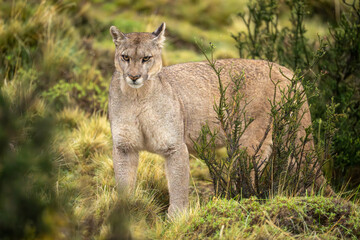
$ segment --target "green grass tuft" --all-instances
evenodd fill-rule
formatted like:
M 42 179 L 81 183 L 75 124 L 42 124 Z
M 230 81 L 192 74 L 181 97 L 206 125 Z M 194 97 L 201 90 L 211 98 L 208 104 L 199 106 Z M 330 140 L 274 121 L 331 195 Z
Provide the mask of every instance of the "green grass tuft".
M 278 197 L 265 201 L 254 198 L 244 199 L 239 202 L 234 200 L 216 199 L 211 200 L 207 204 L 180 221 L 167 225 L 170 227 L 160 234 L 163 239 L 177 239 L 183 237 L 189 239 L 218 239 L 222 237 L 226 239 L 251 239 L 257 237 L 266 236 L 270 238 L 286 237 L 291 238 L 309 238 L 315 234 L 324 238 L 331 237 L 343 237 L 356 239 L 359 238 L 360 230 L 359 206 L 341 199 L 331 198 L 327 198 L 320 196 L 315 197 L 300 197 L 294 198 Z

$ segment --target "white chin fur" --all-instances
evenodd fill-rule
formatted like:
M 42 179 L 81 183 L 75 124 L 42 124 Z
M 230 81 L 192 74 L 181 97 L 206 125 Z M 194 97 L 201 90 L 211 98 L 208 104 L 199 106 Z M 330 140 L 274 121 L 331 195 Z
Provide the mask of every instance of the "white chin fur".
M 143 86 L 143 78 L 139 78 L 135 83 L 127 77 L 126 80 L 127 84 L 131 87 L 137 89 Z
M 143 86 L 143 84 L 129 84 L 130 87 L 137 89 Z

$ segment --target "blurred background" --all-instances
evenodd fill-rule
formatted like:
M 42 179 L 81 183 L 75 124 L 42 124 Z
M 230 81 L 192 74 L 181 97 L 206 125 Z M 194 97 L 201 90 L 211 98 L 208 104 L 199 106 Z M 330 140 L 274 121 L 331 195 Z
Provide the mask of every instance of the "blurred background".
M 112 215 L 118 201 L 112 170 L 110 129 L 107 120 L 107 103 L 108 87 L 113 71 L 114 46 L 109 31 L 110 26 L 114 25 L 124 32 L 153 32 L 162 22 L 166 22 L 166 42 L 163 52 L 164 65 L 205 60 L 197 44 L 212 42 L 216 47 L 215 58 L 233 58 L 244 57 L 265 59 L 265 55 L 251 53 L 251 49 L 238 46 L 254 28 L 248 26 L 244 20 L 254 17 L 249 6 L 265 4 L 265 8 L 257 10 L 260 16 L 276 17 L 278 30 L 294 28 L 294 1 L 283 0 L 279 1 L 261 0 L 251 2 L 243 0 L 88 0 L 39 1 L 29 0 L 0 0 L 0 226 L 0 239 L 70 238 L 74 239 L 105 238 L 111 239 L 112 234 L 126 236 L 128 224 Z M 316 1 L 301 1 L 305 6 L 301 11 L 303 31 L 300 38 L 306 40 L 306 49 L 316 52 L 317 48 L 322 46 L 319 39 L 324 38 L 331 50 L 318 70 L 329 74 L 321 78 L 316 85 L 320 97 L 311 100 L 313 121 L 319 131 L 318 142 L 325 138 L 321 123 L 326 117 L 326 104 L 331 103 L 331 96 L 337 105 L 333 129 L 337 129 L 332 141 L 328 162 L 324 168 L 326 175 L 335 189 L 356 189 L 360 182 L 360 99 L 359 86 L 360 82 L 359 1 L 355 1 L 351 7 L 338 0 L 320 0 Z M 162 168 L 163 158 L 147 153 L 142 153 L 140 166 L 138 195 L 121 210 L 124 217 L 129 209 L 137 211 L 138 229 L 153 227 L 158 215 L 164 216 L 168 199 L 166 182 Z M 192 161 L 192 176 L 198 180 L 208 180 L 209 176 L 202 162 Z M 284 39 L 277 39 L 277 46 L 290 47 Z M 295 70 L 292 65 L 278 57 L 273 59 Z M 276 40 L 254 44 L 272 46 Z M 111 229 L 114 223 L 120 226 L 115 234 Z M 144 194 L 143 189 L 153 189 Z M 331 59 L 338 59 L 343 65 Z

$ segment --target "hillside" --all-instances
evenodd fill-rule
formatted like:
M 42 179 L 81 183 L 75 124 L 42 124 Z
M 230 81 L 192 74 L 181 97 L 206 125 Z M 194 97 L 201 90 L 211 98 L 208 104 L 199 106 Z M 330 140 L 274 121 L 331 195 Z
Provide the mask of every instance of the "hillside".
M 215 58 L 238 58 L 238 51 L 231 35 L 246 28 L 236 13 L 246 10 L 246 2 L 231 0 L 226 1 L 216 0 L 208 1 L 186 0 L 179 1 L 163 0 L 110 1 L 100 0 L 84 1 L 80 0 L 48 1 L 22 0 L 18 1 L 1 1 L 0 8 L 0 160 L 0 239 L 123 239 L 130 236 L 134 239 L 293 239 L 356 239 L 360 237 L 360 210 L 357 202 L 339 197 L 326 198 L 321 195 L 300 197 L 278 196 L 267 200 L 251 198 L 237 201 L 215 198 L 210 176 L 204 162 L 194 157 L 190 158 L 191 178 L 190 210 L 188 214 L 170 222 L 166 215 L 169 199 L 164 169 L 164 158 L 147 152 L 141 152 L 136 191 L 133 196 L 119 196 L 116 190 L 112 162 L 112 143 L 109 123 L 107 118 L 108 88 L 113 70 L 114 47 L 109 31 L 109 26 L 114 25 L 124 32 L 154 31 L 161 22 L 167 22 L 167 40 L 163 54 L 164 65 L 205 60 L 196 43 L 200 42 L 216 44 Z M 307 37 L 313 39 L 319 34 L 327 35 L 326 22 L 320 13 L 307 18 Z M 280 25 L 286 27 L 288 12 L 280 14 Z M 322 0 L 326 10 L 331 1 Z M 320 8 L 314 5 L 315 11 Z

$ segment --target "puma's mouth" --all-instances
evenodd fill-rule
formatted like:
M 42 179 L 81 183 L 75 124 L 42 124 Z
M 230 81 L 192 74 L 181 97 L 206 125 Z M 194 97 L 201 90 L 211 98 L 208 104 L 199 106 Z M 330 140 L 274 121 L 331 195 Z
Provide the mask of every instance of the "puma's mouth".
M 129 86 L 133 88 L 139 88 L 143 86 L 142 82 L 141 84 L 139 84 L 135 82 L 136 83 L 130 83 Z
M 143 85 L 143 78 L 140 78 L 135 81 L 132 80 L 128 77 L 126 77 L 126 81 L 129 86 L 133 88 L 137 88 L 135 89 L 142 87 Z

